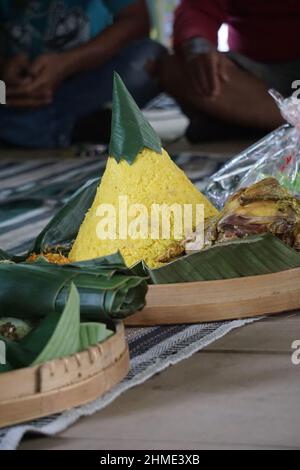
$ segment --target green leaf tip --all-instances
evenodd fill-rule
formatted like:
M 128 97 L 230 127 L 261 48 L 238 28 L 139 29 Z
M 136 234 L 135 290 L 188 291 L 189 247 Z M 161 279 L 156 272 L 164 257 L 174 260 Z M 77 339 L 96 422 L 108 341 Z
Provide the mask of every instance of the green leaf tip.
M 150 124 L 143 115 L 132 96 L 130 94 L 119 75 L 115 71 L 114 76 L 113 99 L 112 126 L 111 129 L 111 137 L 109 150 L 110 156 L 114 157 L 119 163 L 123 158 L 131 165 L 139 153 L 145 148 L 152 150 L 160 154 L 162 153 L 161 143 L 160 139 Z

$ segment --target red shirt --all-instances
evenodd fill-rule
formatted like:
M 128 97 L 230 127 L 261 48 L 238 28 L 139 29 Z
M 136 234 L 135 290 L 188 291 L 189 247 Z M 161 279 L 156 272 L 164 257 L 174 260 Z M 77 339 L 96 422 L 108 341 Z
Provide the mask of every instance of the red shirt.
M 252 59 L 262 62 L 279 62 L 300 59 L 300 0 L 182 0 L 175 14 L 174 43 L 176 48 L 186 40 L 196 36 L 204 37 L 217 46 L 217 34 L 221 25 L 226 22 L 229 26 L 229 44 L 230 50 L 241 53 Z

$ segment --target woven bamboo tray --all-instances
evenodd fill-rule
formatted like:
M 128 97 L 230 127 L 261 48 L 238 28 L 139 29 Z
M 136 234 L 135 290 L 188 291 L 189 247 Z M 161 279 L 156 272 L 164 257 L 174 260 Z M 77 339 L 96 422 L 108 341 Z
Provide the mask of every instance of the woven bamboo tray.
M 124 333 L 124 326 L 118 322 L 116 334 L 103 343 L 73 356 L 56 360 L 37 366 L 0 374 L 0 427 L 11 425 L 46 416 L 84 404 L 98 398 L 111 389 L 127 375 L 129 368 L 129 355 Z
M 263 315 L 270 315 L 300 309 L 300 268 L 297 268 L 273 274 L 255 276 L 226 280 L 194 282 L 189 283 L 157 285 L 150 286 L 147 298 L 147 305 L 143 310 L 130 317 L 126 321 L 127 326 L 149 326 L 167 324 L 190 324 L 202 322 L 210 322 L 255 317 Z

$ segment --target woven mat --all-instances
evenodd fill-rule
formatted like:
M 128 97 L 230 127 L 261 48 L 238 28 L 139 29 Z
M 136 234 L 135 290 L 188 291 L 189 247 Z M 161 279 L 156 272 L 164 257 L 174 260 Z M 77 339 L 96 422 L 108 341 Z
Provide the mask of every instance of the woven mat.
M 94 157 L 58 161 L 57 159 L 29 160 L 24 161 L 3 159 L 0 163 L 0 248 L 16 253 L 25 251 L 33 240 L 72 192 L 89 179 L 99 175 L 104 168 L 106 160 L 105 155 Z M 191 326 L 185 325 L 135 329 L 127 329 L 127 335 L 131 358 L 131 368 L 128 377 L 112 391 L 102 398 L 88 405 L 57 415 L 34 421 L 26 424 L 0 430 L 0 450 L 15 449 L 26 432 L 32 432 L 48 435 L 55 435 L 68 427 L 81 417 L 93 414 L 106 406 L 126 390 L 143 382 L 155 374 L 197 352 L 236 328 L 243 326 L 252 320 L 204 324 Z M 193 182 L 202 190 L 208 179 L 219 167 L 221 163 L 204 156 L 186 155 L 174 157 L 179 166 L 184 169 Z

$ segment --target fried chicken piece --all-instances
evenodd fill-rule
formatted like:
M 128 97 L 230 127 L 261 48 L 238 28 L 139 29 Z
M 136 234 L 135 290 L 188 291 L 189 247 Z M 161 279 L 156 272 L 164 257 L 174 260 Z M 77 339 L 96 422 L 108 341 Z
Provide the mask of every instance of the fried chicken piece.
M 239 238 L 244 238 L 248 236 L 269 233 L 280 238 L 285 243 L 289 246 L 294 248 L 300 250 L 300 201 L 289 193 L 275 178 L 267 178 L 245 189 L 240 190 L 230 197 L 220 215 L 213 219 L 205 229 L 205 247 Z M 197 246 L 191 246 L 190 241 L 186 240 L 186 251 L 197 251 Z

